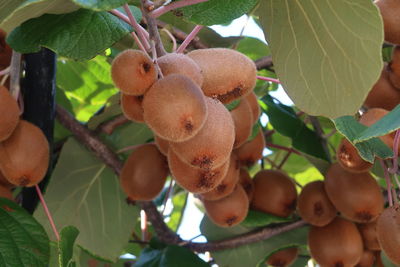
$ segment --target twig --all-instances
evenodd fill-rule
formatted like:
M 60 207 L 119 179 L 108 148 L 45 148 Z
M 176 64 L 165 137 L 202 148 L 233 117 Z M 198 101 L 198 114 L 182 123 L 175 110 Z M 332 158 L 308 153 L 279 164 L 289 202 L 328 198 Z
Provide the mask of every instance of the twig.
M 328 146 L 327 140 L 324 137 L 323 139 L 324 134 L 323 130 L 319 121 L 317 117 L 313 116 L 308 116 L 313 127 L 316 133 L 320 140 L 320 142 L 324 150 L 326 155 L 329 162 L 331 162 L 331 158 L 330 153 Z
M 302 154 L 298 151 L 292 148 L 290 148 L 283 146 L 271 143 L 266 143 L 266 147 L 269 147 L 283 150 L 294 153 L 300 155 Z
M 14 99 L 18 100 L 18 99 L 20 92 L 20 85 L 21 65 L 21 53 L 20 53 L 13 51 L 12 54 L 10 68 L 10 92 L 14 98 Z
M 147 11 L 143 10 L 143 15 L 145 19 L 147 24 L 150 37 L 150 42 L 154 41 L 155 46 L 157 54 L 160 57 L 166 54 L 166 52 L 161 40 L 158 30 L 157 23 L 155 19 L 156 18 L 151 17 Z M 141 0 L 142 6 L 144 6 L 146 1 L 145 0 Z
M 52 229 L 55 235 L 57 241 L 60 241 L 60 237 L 55 225 L 54 221 L 50 212 L 44 199 L 40 189 L 38 185 L 35 185 L 35 188 L 39 198 L 41 202 L 46 215 L 48 219 Z
M 147 215 L 145 211 L 143 210 L 140 211 L 141 228 L 141 235 L 142 241 L 146 242 L 147 240 L 148 233 L 147 222 Z
M 177 43 L 176 39 L 170 31 L 165 28 L 162 28 L 161 31 L 165 32 L 171 40 L 173 44 L 172 48 L 172 52 L 174 52 L 175 53 L 177 49 Z
M 140 146 L 140 144 L 138 145 L 133 145 L 126 147 L 125 147 L 115 152 L 118 154 L 119 154 L 132 150 L 136 149 L 139 145 Z
M 152 18 L 156 18 L 172 10 L 187 6 L 193 5 L 199 3 L 206 2 L 209 0 L 182 0 L 180 1 L 176 1 L 164 6 L 162 6 L 156 9 L 149 13 L 149 14 Z
M 385 165 L 384 161 L 381 159 L 379 159 L 381 166 L 383 169 L 386 181 L 387 187 L 387 191 L 389 206 L 393 206 L 393 198 L 391 189 L 392 187 L 389 174 Z
M 255 63 L 258 70 L 265 69 L 269 69 L 273 66 L 272 57 L 270 56 L 266 56 L 256 60 Z
M 10 73 L 10 66 L 8 66 L 8 67 L 0 71 L 0 76 L 2 76 Z
M 145 34 L 142 32 L 144 31 L 137 22 L 128 5 L 129 4 L 124 4 L 123 7 L 128 17 L 131 24 L 134 28 L 138 35 L 138 36 L 142 43 L 145 49 L 148 51 L 150 48 L 148 41 L 146 38 Z
M 107 135 L 111 135 L 116 128 L 129 122 L 131 121 L 128 119 L 123 115 L 120 115 L 110 120 L 99 125 L 95 131 L 101 131 L 107 134 Z
M 400 135 L 400 129 L 398 130 L 397 130 L 395 135 L 393 147 L 394 156 L 393 157 L 393 166 L 388 171 L 393 174 L 397 173 L 398 169 L 398 159 L 399 153 Z
M 164 216 L 166 208 L 167 202 L 169 198 L 172 193 L 174 182 L 173 178 L 172 180 L 171 178 L 169 186 L 164 199 L 163 202 L 163 209 L 161 213 L 162 216 Z
M 269 156 L 262 158 L 264 159 L 270 163 L 273 168 L 278 169 L 278 165 L 276 165 L 276 163 L 270 159 L 267 157 Z M 263 167 L 262 169 L 264 169 Z
M 256 77 L 257 79 L 266 81 L 275 83 L 279 84 L 281 83 L 278 79 L 267 77 L 257 75 Z
M 186 48 L 195 37 L 198 33 L 203 27 L 202 25 L 196 25 L 189 35 L 188 35 L 180 46 L 177 50 L 176 52 L 179 53 L 183 53 Z
M 288 151 L 283 159 L 280 164 L 279 163 L 278 169 L 281 169 L 283 166 L 287 161 L 292 153 L 291 151 Z

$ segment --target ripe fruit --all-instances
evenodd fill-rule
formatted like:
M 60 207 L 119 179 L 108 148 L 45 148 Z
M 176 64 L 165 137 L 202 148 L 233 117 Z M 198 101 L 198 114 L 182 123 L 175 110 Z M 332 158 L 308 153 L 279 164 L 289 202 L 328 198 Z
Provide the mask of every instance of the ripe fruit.
M 321 266 L 332 267 L 350 267 L 356 265 L 360 260 L 363 250 L 361 237 L 354 223 L 338 217 L 337 216 L 331 223 L 323 227 L 312 226 L 308 236 L 308 243 L 311 255 Z
M 315 182 L 308 183 L 302 190 L 299 196 L 297 205 L 299 214 L 303 220 L 313 225 L 318 226 L 324 226 L 331 222 L 336 216 L 337 212 L 331 201 L 329 199 L 325 191 L 323 181 L 313 181 Z
M 253 124 L 257 122 L 259 117 L 261 113 L 260 107 L 258 103 L 258 99 L 255 93 L 253 92 L 252 92 L 244 97 L 248 102 L 252 111 L 253 116 Z
M 180 158 L 171 150 L 169 150 L 168 155 L 168 163 L 172 174 L 178 184 L 185 189 L 190 192 L 195 193 L 204 193 L 210 191 L 216 187 L 224 178 L 228 170 L 229 165 L 229 161 L 228 161 L 219 167 L 215 169 L 201 169 L 190 165 L 180 160 Z
M 238 157 L 239 160 L 242 165 L 250 167 L 262 158 L 262 153 L 264 149 L 265 145 L 265 142 L 264 135 L 261 129 L 260 129 L 257 135 L 252 140 L 245 143 L 241 146 L 234 150 L 234 151 Z
M 378 6 L 383 20 L 384 28 L 384 37 L 385 41 L 395 44 L 400 44 L 400 27 L 397 25 L 400 25 L 400 19 L 398 15 L 400 10 L 400 3 L 396 0 L 376 0 L 374 3 Z
M 190 79 L 180 74 L 171 74 L 162 79 L 158 80 L 148 91 L 145 95 L 142 105 L 144 110 L 144 119 L 147 124 L 156 134 L 164 139 L 175 142 L 181 142 L 189 139 L 195 136 L 203 126 L 207 117 L 207 106 L 203 95 L 200 88 Z
M 154 135 L 154 140 L 157 147 L 161 153 L 165 156 L 169 155 L 168 154 L 169 148 L 169 142 L 166 140 L 156 135 Z
M 231 194 L 221 199 L 213 201 L 207 200 L 203 200 L 204 206 L 207 214 L 210 219 L 217 225 L 224 227 L 228 227 L 233 226 L 238 224 L 244 220 L 248 212 L 248 208 L 249 204 L 248 201 L 247 196 L 242 187 L 238 184 Z
M 245 191 L 250 201 L 252 200 L 254 193 L 254 183 L 247 170 L 243 168 L 241 168 L 239 174 L 239 182 Z
M 253 177 L 254 187 L 254 193 L 251 205 L 254 209 L 282 217 L 287 217 L 293 212 L 296 206 L 297 194 L 295 185 L 291 179 L 283 172 L 275 170 L 261 170 Z
M 163 56 L 157 59 L 157 62 L 160 68 L 163 75 L 166 76 L 174 73 L 181 74 L 189 78 L 200 87 L 202 86 L 203 82 L 203 78 L 200 67 L 196 63 L 195 61 L 186 55 L 178 53 L 171 53 Z
M 0 142 L 6 140 L 12 133 L 17 126 L 19 119 L 19 113 L 20 113 L 18 105 L 16 101 L 5 87 L 0 85 L 0 115 L 1 113 L 0 120 Z
M 214 169 L 220 166 L 228 160 L 231 153 L 234 141 L 234 125 L 230 113 L 220 101 L 205 97 L 208 110 L 208 115 L 205 123 L 203 127 L 196 136 L 186 141 L 177 143 L 171 143 L 170 148 L 184 161 L 192 165 L 205 169 Z
M 49 160 L 49 145 L 47 139 L 39 128 L 27 121 L 21 120 L 11 136 L 0 144 L 0 170 L 9 182 L 17 186 L 24 186 L 29 187 L 35 185 L 41 181 L 45 175 L 48 168 Z
M 220 48 L 213 48 L 209 49 L 201 49 L 192 51 L 186 55 L 190 57 L 200 66 L 204 79 L 202 88 L 205 95 L 210 97 L 217 98 L 224 103 L 228 103 L 238 98 L 251 92 L 255 85 L 256 81 L 256 67 L 253 61 L 244 55 L 232 49 Z
M 379 217 L 377 223 L 377 233 L 378 239 L 382 249 L 386 254 L 391 261 L 396 264 L 400 264 L 400 252 L 399 254 L 400 248 L 400 206 L 398 205 L 397 205 L 386 208 L 384 211 Z
M 362 237 L 364 245 L 365 248 L 369 250 L 381 250 L 381 247 L 378 240 L 377 233 L 377 220 L 374 221 L 369 223 L 364 224 L 360 224 L 359 223 L 358 228 Z
M 128 196 L 130 200 L 152 200 L 161 192 L 168 174 L 167 159 L 160 153 L 155 145 L 150 143 L 151 144 L 145 144 L 138 147 L 134 150 L 126 161 L 120 173 L 120 180 L 122 188 Z
M 272 266 L 275 267 L 283 267 L 290 266 L 296 259 L 298 255 L 299 250 L 296 246 L 291 248 L 287 248 L 274 253 L 272 255 L 271 254 L 267 260 L 267 264 Z
M 212 190 L 208 192 L 201 194 L 202 199 L 209 200 L 215 200 L 220 199 L 230 194 L 234 189 L 239 179 L 239 171 L 240 167 L 237 160 L 236 155 L 232 154 L 229 161 L 229 166 L 227 171 L 221 182 Z
M 393 86 L 397 88 L 398 89 L 400 89 L 400 46 L 396 45 L 397 46 L 394 46 L 392 54 L 392 59 L 388 66 L 389 70 L 389 79 Z
M 240 146 L 245 143 L 251 134 L 252 130 L 253 123 L 252 112 L 250 106 L 248 102 L 244 97 L 240 101 L 239 105 L 234 109 L 230 111 L 235 127 L 235 137 L 234 148 L 236 148 Z
M 111 70 L 111 75 L 115 85 L 124 93 L 130 95 L 134 95 L 138 96 L 143 95 L 152 84 L 156 81 L 157 77 L 157 72 L 153 62 L 143 51 L 129 49 L 122 52 L 116 56 L 112 63 Z
M 382 211 L 384 204 L 384 200 L 379 185 L 369 172 L 361 173 L 352 173 L 345 170 L 337 163 L 331 165 L 326 174 L 325 185 L 325 189 L 329 198 L 339 212 L 341 212 L 343 216 L 355 222 L 366 223 L 375 220 Z
M 15 187 L 15 185 L 11 184 L 4 176 L 1 172 L 0 170 L 0 186 L 2 186 L 6 188 L 11 189 Z
M 338 162 L 342 167 L 348 171 L 353 172 L 365 172 L 371 169 L 373 165 L 373 164 L 362 159 L 358 152 L 358 151 L 354 145 L 349 142 L 346 138 L 343 138 L 336 152 Z
M 368 250 L 364 250 L 360 259 L 360 260 L 356 266 L 357 267 L 372 267 L 374 263 L 375 259 L 375 256 L 373 252 Z
M 126 118 L 133 121 L 141 123 L 144 123 L 142 102 L 143 100 L 143 96 L 125 95 L 127 94 L 121 93 L 121 107 L 124 114 Z

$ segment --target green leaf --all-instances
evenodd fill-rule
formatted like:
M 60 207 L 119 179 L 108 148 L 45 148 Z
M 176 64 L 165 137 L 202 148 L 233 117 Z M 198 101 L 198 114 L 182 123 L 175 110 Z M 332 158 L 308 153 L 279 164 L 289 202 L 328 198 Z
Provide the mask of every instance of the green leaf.
M 19 266 L 23 267 L 34 266 L 48 266 L 50 254 L 49 239 L 42 225 L 41 225 L 26 211 L 14 202 L 0 197 L 0 266 Z
M 335 118 L 345 115 L 355 114 L 378 78 L 382 69 L 382 58 L 381 49 L 383 41 L 383 26 L 380 14 L 372 0 L 341 0 L 299 1 L 265 0 L 260 2 L 258 13 L 274 59 L 274 67 L 283 87 L 298 108 L 311 115 Z
M 87 124 L 87 126 L 90 130 L 94 130 L 101 124 L 113 118 L 118 115 L 122 115 L 122 110 L 120 104 L 120 94 L 115 94 L 108 99 L 104 106 L 104 107 L 101 112 L 97 112 L 94 116 L 91 117 Z
M 251 228 L 253 227 L 257 227 L 266 226 L 270 224 L 277 223 L 289 222 L 293 219 L 289 218 L 284 218 L 261 212 L 253 210 L 249 210 L 249 211 L 246 218 L 245 219 L 241 224 L 242 226 Z
M 25 22 L 20 26 L 14 29 L 8 36 L 7 41 L 12 48 L 17 51 L 23 53 L 30 53 L 39 51 L 42 46 L 49 48 L 61 56 L 78 60 L 86 60 L 94 57 L 119 40 L 130 31 L 130 26 L 116 17 L 106 12 L 97 12 L 81 9 L 71 13 L 59 15 L 52 15 L 48 14 L 30 20 Z
M 67 226 L 62 229 L 60 233 L 60 240 L 58 244 L 59 256 L 59 266 L 62 267 L 66 267 L 75 266 L 75 263 L 72 259 L 73 255 L 74 244 L 77 237 L 79 233 L 79 231 L 76 227 L 72 226 Z
M 269 56 L 270 55 L 270 51 L 268 45 L 256 38 L 250 37 L 246 37 L 239 41 L 237 48 L 237 52 L 238 51 L 244 54 L 248 57 L 253 60 L 256 60 L 265 56 Z
M 372 139 L 362 142 L 355 144 L 355 148 L 356 147 L 361 157 L 365 160 L 369 162 L 373 163 L 375 156 L 384 159 L 389 158 L 393 156 L 393 151 L 386 146 L 380 139 L 376 138 L 372 138 Z M 354 143 L 354 140 L 358 137 L 359 133 L 363 132 L 367 127 L 361 124 L 352 116 L 344 116 L 333 120 L 338 131 L 342 134 L 352 143 Z
M 241 101 L 240 99 L 237 99 L 231 102 L 232 103 L 225 104 L 225 107 L 230 111 L 234 110 L 239 105 Z
M 180 225 L 183 218 L 183 214 L 187 204 L 188 197 L 188 193 L 184 192 L 182 192 L 173 196 L 172 200 L 173 208 L 172 214 L 170 216 L 169 220 L 167 224 L 172 231 L 177 231 Z
M 385 135 L 394 131 L 400 128 L 400 105 L 399 105 L 389 113 L 383 117 L 378 121 L 366 129 L 357 136 L 354 140 L 355 143 L 361 142 L 376 137 Z
M 320 139 L 316 133 L 307 127 L 305 123 L 297 117 L 296 113 L 291 107 L 284 105 L 280 103 L 275 103 L 273 99 L 270 95 L 265 95 L 262 99 L 266 106 L 264 110 L 268 117 L 271 124 L 279 133 L 292 139 L 292 146 L 298 150 L 305 153 L 318 158 L 328 161 L 328 158 L 324 150 Z
M 107 11 L 121 6 L 130 1 L 128 0 L 72 0 L 74 3 L 84 8 L 93 10 L 98 11 Z
M 252 10 L 255 5 L 257 4 L 258 0 L 249 0 L 245 1 L 241 0 L 227 0 L 223 1 L 219 0 L 209 0 L 209 1 L 189 6 L 176 10 L 175 13 L 176 14 L 183 17 L 191 22 L 202 25 L 211 25 L 228 23 L 234 19 L 239 17 L 248 12 Z
M 72 138 L 65 143 L 49 184 L 46 190 L 45 199 L 52 214 L 56 225 L 60 228 L 70 225 L 77 227 L 80 231 L 76 243 L 93 254 L 110 261 L 115 261 L 125 247 L 134 228 L 139 212 L 137 207 L 130 206 L 125 202 L 126 198 L 120 187 L 118 177 L 98 159 Z M 43 210 L 40 206 L 35 212 L 35 216 L 50 234 L 51 229 Z

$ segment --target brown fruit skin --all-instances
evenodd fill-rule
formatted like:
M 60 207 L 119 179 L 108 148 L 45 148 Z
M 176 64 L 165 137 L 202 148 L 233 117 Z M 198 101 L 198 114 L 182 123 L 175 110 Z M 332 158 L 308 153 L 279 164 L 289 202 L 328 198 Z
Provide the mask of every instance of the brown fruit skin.
M 254 187 L 254 195 L 251 203 L 251 207 L 256 210 L 282 217 L 288 217 L 296 209 L 297 194 L 295 185 L 291 179 L 283 172 L 275 170 L 261 170 L 253 177 Z
M 12 196 L 12 191 L 8 188 L 4 186 L 1 183 L 0 186 L 0 197 L 2 198 L 6 198 L 14 201 L 13 194 Z
M 1 172 L 0 170 L 0 186 L 2 186 L 8 189 L 11 189 L 15 187 L 15 185 L 11 184 L 4 176 Z
M 229 227 L 234 226 L 238 224 L 244 220 L 247 215 L 249 205 L 247 196 L 245 192 L 239 184 L 233 191 L 232 193 L 225 197 L 218 200 L 213 201 L 207 200 L 203 200 L 204 207 L 209 218 L 217 225 L 223 227 Z
M 20 110 L 16 101 L 5 87 L 0 85 L 0 115 L 1 113 L 0 120 L 0 142 L 6 140 L 12 133 L 17 126 L 19 119 Z
M 252 111 L 253 117 L 253 124 L 255 124 L 258 120 L 260 116 L 261 112 L 260 106 L 259 106 L 258 102 L 258 98 L 254 92 L 251 92 L 251 93 L 247 95 L 244 97 L 248 102 Z
M 144 94 L 157 79 L 157 72 L 154 64 L 150 58 L 143 52 L 139 50 L 128 49 L 122 52 L 116 56 L 112 63 L 111 68 L 111 76 L 117 88 L 118 88 L 124 93 L 130 95 L 134 95 L 139 96 Z
M 265 141 L 263 133 L 261 129 L 260 129 L 257 135 L 252 140 L 245 143 L 241 146 L 234 150 L 235 154 L 237 155 L 239 160 L 242 165 L 249 167 L 253 165 L 259 160 L 261 159 L 263 155 L 262 154 L 265 147 Z
M 206 102 L 201 90 L 192 80 L 180 74 L 171 74 L 157 81 L 148 91 L 145 95 L 142 104 L 144 112 L 144 119 L 153 132 L 164 139 L 174 142 L 182 142 L 190 139 L 196 135 L 204 125 L 208 114 Z
M 389 72 L 389 79 L 392 84 L 395 88 L 400 89 L 400 46 L 396 45 L 397 46 L 394 46 L 392 54 L 392 59 L 388 66 Z
M 198 194 L 208 192 L 212 190 L 219 185 L 224 178 L 228 170 L 229 165 L 229 161 L 228 161 L 219 167 L 215 169 L 201 169 L 190 165 L 180 160 L 180 158 L 171 150 L 169 150 L 168 155 L 168 162 L 171 173 L 175 179 L 178 184 L 189 192 Z
M 374 264 L 375 260 L 375 256 L 373 252 L 368 250 L 364 250 L 363 252 L 360 260 L 356 266 L 357 267 L 372 267 Z
M 229 166 L 227 171 L 225 175 L 218 185 L 212 190 L 208 192 L 201 194 L 200 197 L 205 200 L 217 200 L 222 198 L 230 194 L 234 189 L 239 180 L 239 174 L 240 166 L 237 160 L 237 157 L 233 154 L 232 153 L 229 162 Z
M 2 70 L 6 68 L 10 65 L 12 54 L 12 50 L 10 46 L 6 43 L 6 33 L 2 30 L 0 28 L 0 69 Z
M 352 173 L 345 170 L 337 163 L 333 163 L 329 168 L 326 174 L 325 183 L 325 189 L 329 198 L 339 212 L 345 217 L 355 222 L 364 223 L 370 222 L 376 219 L 383 210 L 384 204 L 384 200 L 379 185 L 369 172 L 361 173 Z
M 143 96 L 125 95 L 127 94 L 121 93 L 121 106 L 123 113 L 127 119 L 137 122 L 142 123 L 144 123 L 142 102 L 143 100 Z
M 378 240 L 377 233 L 377 220 L 374 221 L 366 224 L 359 224 L 357 225 L 363 240 L 364 246 L 366 249 L 371 250 L 377 251 L 381 250 L 381 247 Z
M 164 156 L 168 156 L 169 146 L 169 141 L 166 140 L 156 135 L 154 135 L 154 140 L 156 145 L 159 150 Z
M 328 197 L 325 191 L 323 181 L 314 181 L 304 186 L 298 198 L 297 207 L 299 214 L 303 220 L 315 226 L 324 226 L 328 224 L 336 217 L 337 213 L 336 209 L 331 202 Z
M 391 83 L 389 79 L 389 72 L 385 64 L 378 81 L 374 85 L 368 95 L 364 102 L 364 105 L 369 108 L 382 108 L 387 110 L 391 110 L 397 106 L 400 102 L 400 93 Z
M 158 58 L 157 62 L 164 76 L 166 76 L 175 73 L 184 75 L 191 79 L 200 87 L 202 86 L 203 82 L 203 76 L 200 68 L 195 61 L 186 55 L 178 53 L 170 53 Z
M 362 159 L 358 152 L 358 151 L 355 146 L 354 146 L 345 138 L 343 138 L 340 144 L 337 149 L 336 154 L 338 162 L 342 167 L 348 171 L 353 172 L 364 172 L 368 171 L 372 168 L 373 164 Z
M 363 252 L 363 247 L 361 237 L 354 223 L 338 217 L 336 217 L 331 223 L 323 227 L 311 226 L 308 237 L 308 243 L 311 255 L 321 266 L 328 267 L 351 267 L 356 265 L 359 261 Z
M 206 102 L 208 111 L 208 115 L 203 127 L 194 137 L 186 141 L 177 143 L 170 143 L 170 147 L 182 160 L 193 166 L 205 169 L 214 169 L 220 166 L 228 160 L 232 151 L 235 135 L 233 121 L 229 112 L 220 101 L 206 97 Z
M 389 259 L 395 264 L 400 265 L 400 252 L 399 254 L 400 248 L 400 206 L 397 205 L 386 208 L 378 219 L 377 224 L 377 233 L 378 239 L 382 249 L 386 254 Z
M 225 48 L 212 48 L 208 49 L 198 49 L 186 54 L 193 59 L 199 66 L 201 68 L 204 80 L 202 88 L 205 95 L 210 97 L 217 98 L 224 103 L 229 103 L 242 96 L 249 94 L 255 86 L 256 80 L 256 67 L 253 61 L 246 56 L 234 50 Z
M 253 180 L 250 176 L 248 171 L 246 169 L 242 168 L 240 168 L 239 177 L 239 182 L 245 191 L 247 195 L 250 203 L 253 198 L 254 192 L 254 184 Z
M 253 125 L 253 120 L 251 108 L 248 102 L 244 97 L 240 101 L 239 105 L 234 109 L 230 111 L 235 127 L 235 137 L 234 148 L 236 148 L 240 146 L 245 143 L 250 136 L 252 131 Z
M 30 187 L 35 185 L 41 181 L 47 172 L 49 161 L 49 145 L 47 139 L 38 127 L 22 119 L 10 137 L 0 144 L 0 170 L 9 182 L 17 186 L 23 186 Z
M 290 248 L 284 249 L 274 253 L 268 258 L 266 263 L 274 267 L 286 267 L 291 265 L 296 259 L 298 255 L 299 250 L 297 247 L 294 247 Z
M 154 199 L 162 190 L 168 174 L 167 159 L 160 153 L 155 145 L 151 143 L 145 144 L 138 147 L 134 150 L 124 164 L 120 174 L 120 180 L 122 188 L 130 200 L 135 201 L 142 200 L 146 201 Z
M 400 44 L 400 27 L 397 25 L 400 25 L 400 19 L 398 15 L 400 11 L 400 3 L 396 0 L 378 0 L 374 2 L 378 7 L 380 11 L 383 20 L 384 28 L 384 37 L 385 41 L 395 44 Z

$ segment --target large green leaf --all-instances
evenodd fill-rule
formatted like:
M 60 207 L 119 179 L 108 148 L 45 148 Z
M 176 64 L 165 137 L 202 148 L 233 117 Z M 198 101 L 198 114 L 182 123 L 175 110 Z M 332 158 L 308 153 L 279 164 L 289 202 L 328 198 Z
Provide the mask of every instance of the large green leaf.
M 244 38 L 238 42 L 237 51 L 238 51 L 244 54 L 248 57 L 253 60 L 256 60 L 265 56 L 269 56 L 270 55 L 270 51 L 268 45 L 256 38 L 250 37 L 246 37 Z
M 285 90 L 299 109 L 311 115 L 321 115 L 331 118 L 354 114 L 359 109 L 371 88 L 378 78 L 382 68 L 381 46 L 383 42 L 383 26 L 378 10 L 371 0 L 334 0 L 305 1 L 271 0 L 263 0 L 260 5 L 258 13 L 273 56 L 275 70 Z
M 173 231 L 177 231 L 180 225 L 183 218 L 183 214 L 185 209 L 187 205 L 188 197 L 188 193 L 181 191 L 181 192 L 173 196 L 172 199 L 173 209 L 168 222 L 167 224 Z
M 84 8 L 91 9 L 97 11 L 107 11 L 120 6 L 130 1 L 128 0 L 72 0 L 72 2 L 73 2 L 80 6 Z
M 39 51 L 42 46 L 49 48 L 61 56 L 76 59 L 86 60 L 94 57 L 119 40 L 131 30 L 130 26 L 116 17 L 106 12 L 97 12 L 81 9 L 71 13 L 59 15 L 53 15 L 47 14 L 40 17 L 29 20 L 13 30 L 8 36 L 7 41 L 14 50 L 23 53 L 30 53 Z
M 60 233 L 60 240 L 58 244 L 59 256 L 59 266 L 62 267 L 70 267 L 75 266 L 76 263 L 72 260 L 73 255 L 74 245 L 76 239 L 79 233 L 79 231 L 76 227 L 72 226 L 67 226 L 62 229 Z
M 137 207 L 130 206 L 125 202 L 126 198 L 119 185 L 118 177 L 97 158 L 71 138 L 65 143 L 51 180 L 46 190 L 45 198 L 54 219 L 56 226 L 60 229 L 65 226 L 71 225 L 77 227 L 80 231 L 76 243 L 97 256 L 110 260 L 115 261 L 125 247 L 134 228 L 139 211 Z M 35 216 L 45 227 L 50 234 L 51 229 L 42 208 L 38 208 L 35 212 Z
M 252 227 L 257 227 L 266 226 L 275 223 L 279 223 L 288 222 L 292 220 L 289 218 L 284 218 L 261 212 L 253 210 L 249 210 L 249 211 L 245 219 L 241 224 L 242 226 L 251 228 Z
M 14 202 L 0 197 L 0 266 L 10 266 L 31 267 L 47 266 L 49 262 L 50 252 L 49 239 L 43 227 L 28 213 Z

